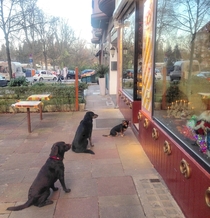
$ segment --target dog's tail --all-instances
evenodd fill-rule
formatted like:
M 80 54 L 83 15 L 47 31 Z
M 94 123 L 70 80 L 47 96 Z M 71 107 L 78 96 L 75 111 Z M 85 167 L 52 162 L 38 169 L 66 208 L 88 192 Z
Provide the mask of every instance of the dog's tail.
M 33 199 L 29 199 L 25 204 L 17 206 L 9 207 L 8 206 L 7 210 L 12 211 L 18 211 L 26 208 L 31 206 L 32 204 L 33 206 Z
M 110 135 L 101 135 L 105 137 L 110 137 Z
M 88 149 L 87 149 L 83 152 L 85 153 L 89 153 L 94 155 L 95 154 L 92 150 Z

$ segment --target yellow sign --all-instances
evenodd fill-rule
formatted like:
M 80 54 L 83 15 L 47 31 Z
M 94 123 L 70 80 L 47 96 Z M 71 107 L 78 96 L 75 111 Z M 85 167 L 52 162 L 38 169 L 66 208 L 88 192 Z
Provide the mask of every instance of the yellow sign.
M 144 13 L 143 38 L 143 69 L 142 71 L 143 75 L 142 96 L 142 110 L 146 110 L 147 112 L 151 112 L 152 108 L 152 80 L 153 82 L 152 68 L 153 44 L 153 18 L 154 4 L 153 0 L 147 0 L 144 5 Z

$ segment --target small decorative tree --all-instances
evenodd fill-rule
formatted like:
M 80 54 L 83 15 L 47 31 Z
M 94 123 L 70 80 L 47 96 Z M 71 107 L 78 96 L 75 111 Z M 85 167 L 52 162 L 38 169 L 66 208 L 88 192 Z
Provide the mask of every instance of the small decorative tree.
M 104 78 L 106 73 L 110 72 L 109 71 L 109 66 L 100 64 L 98 64 L 98 66 L 97 64 L 95 68 L 96 72 L 96 73 L 99 77 L 100 78 Z

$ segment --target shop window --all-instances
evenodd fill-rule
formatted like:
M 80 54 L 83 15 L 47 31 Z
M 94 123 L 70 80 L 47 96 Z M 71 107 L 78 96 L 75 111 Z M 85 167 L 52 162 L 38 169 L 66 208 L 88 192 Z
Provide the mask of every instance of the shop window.
M 159 76 L 154 75 L 153 91 L 154 95 L 153 102 L 153 116 L 169 133 L 173 137 L 180 142 L 179 144 L 192 154 L 210 166 L 210 76 L 210 14 L 208 13 L 210 4 L 209 0 L 197 1 L 181 1 L 177 2 L 172 0 L 166 1 L 157 1 L 156 32 L 154 62 L 154 72 L 158 72 Z
M 122 68 L 123 69 L 122 76 L 122 87 L 123 91 L 127 93 L 131 98 L 133 98 L 134 84 L 134 53 L 135 33 L 135 12 L 132 12 L 129 17 L 124 20 L 123 35 L 123 49 Z

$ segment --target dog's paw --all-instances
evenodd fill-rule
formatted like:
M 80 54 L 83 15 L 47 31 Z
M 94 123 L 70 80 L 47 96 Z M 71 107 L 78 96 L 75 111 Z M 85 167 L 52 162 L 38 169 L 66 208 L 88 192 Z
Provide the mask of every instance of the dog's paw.
M 53 187 L 53 191 L 56 191 L 60 188 L 55 187 L 54 189 Z
M 48 199 L 46 201 L 42 202 L 41 203 L 36 205 L 36 206 L 41 207 L 48 205 L 53 204 L 53 201 Z
M 94 144 L 90 144 L 91 147 L 94 147 Z
M 65 189 L 64 191 L 67 193 L 71 192 L 71 189 Z
M 45 205 L 48 205 L 53 204 L 53 201 L 48 199 L 45 201 Z

